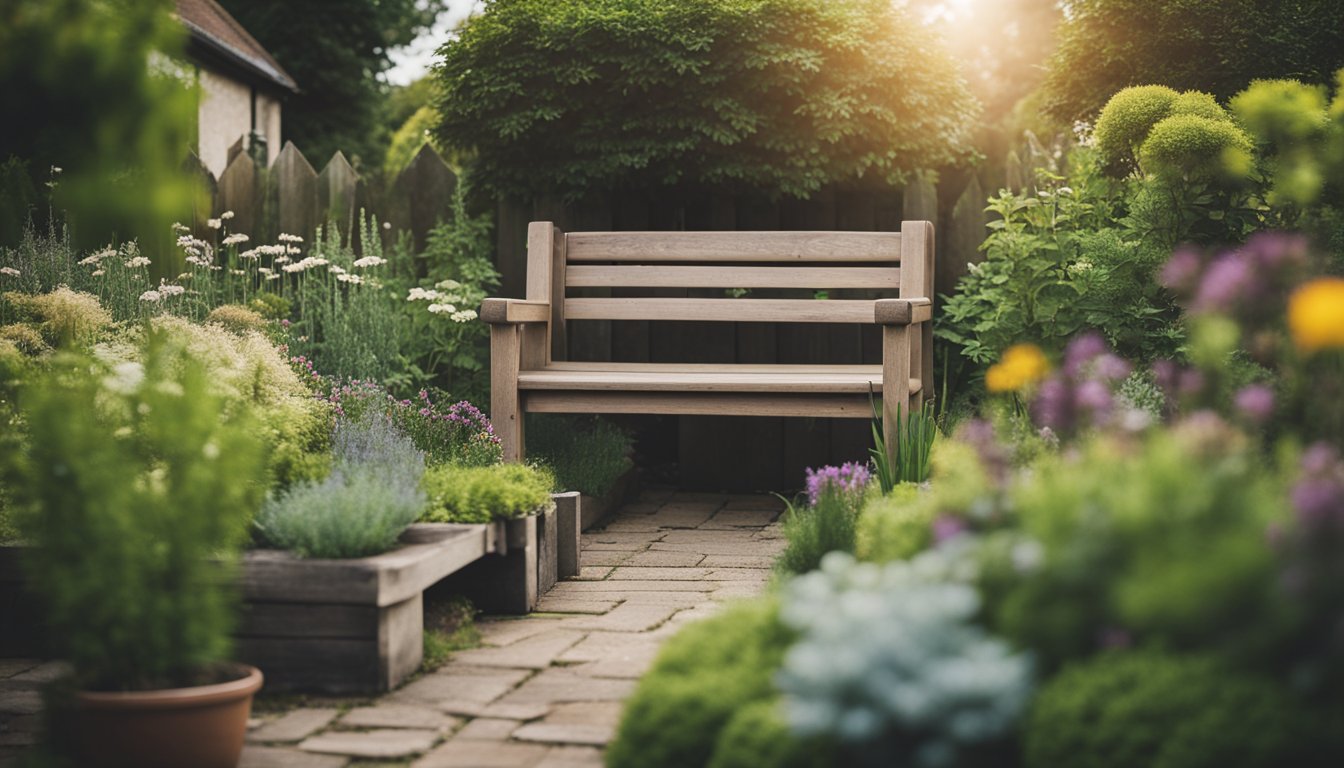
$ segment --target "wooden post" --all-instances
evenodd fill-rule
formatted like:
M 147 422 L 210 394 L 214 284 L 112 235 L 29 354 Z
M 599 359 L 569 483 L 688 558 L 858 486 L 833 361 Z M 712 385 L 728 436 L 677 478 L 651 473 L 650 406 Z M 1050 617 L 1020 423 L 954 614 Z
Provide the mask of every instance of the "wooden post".
M 889 462 L 894 464 L 899 422 L 903 411 L 906 415 L 914 405 L 911 401 L 909 386 L 912 352 L 912 336 L 910 326 L 906 325 L 883 326 L 883 391 L 882 395 L 883 423 L 883 434 Z
M 519 324 L 510 323 L 491 324 L 491 422 L 501 441 L 503 460 L 507 462 L 520 462 L 524 456 L 524 445 L 523 422 L 519 401 L 518 378 L 521 359 Z
M 928 222 L 901 222 L 900 227 L 900 298 L 905 299 L 934 299 L 933 268 L 933 225 Z M 906 368 L 907 378 L 912 370 L 921 383 L 919 391 L 905 406 L 911 410 L 922 408 L 926 392 L 933 384 L 933 323 L 921 323 L 909 336 L 906 346 L 910 348 L 910 361 Z M 890 350 L 890 344 L 883 344 L 883 372 L 888 365 L 886 356 Z M 903 381 L 902 386 L 909 394 L 909 382 Z
M 544 325 L 533 324 L 523 327 L 523 368 L 539 368 L 553 360 L 557 343 L 555 337 L 559 337 L 560 356 L 564 354 L 563 298 L 564 294 L 564 234 L 550 221 L 536 221 L 528 226 L 526 283 L 525 298 L 530 301 L 551 302 L 551 322 Z

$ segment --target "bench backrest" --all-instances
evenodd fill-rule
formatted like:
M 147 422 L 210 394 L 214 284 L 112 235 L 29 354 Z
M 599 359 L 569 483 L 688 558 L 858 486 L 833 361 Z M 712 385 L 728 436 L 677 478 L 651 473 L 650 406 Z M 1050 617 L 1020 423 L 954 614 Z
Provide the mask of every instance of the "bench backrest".
M 900 232 L 563 232 L 549 222 L 532 222 L 528 242 L 527 299 L 552 303 L 552 331 L 562 340 L 566 320 L 651 320 L 758 322 L 873 322 L 873 297 L 933 298 L 933 227 L 927 222 L 904 222 Z M 627 295 L 669 289 L 731 289 L 735 288 L 804 291 L 858 289 L 872 296 L 867 300 L 796 298 L 676 298 Z M 621 297 L 572 296 L 572 289 L 621 289 Z

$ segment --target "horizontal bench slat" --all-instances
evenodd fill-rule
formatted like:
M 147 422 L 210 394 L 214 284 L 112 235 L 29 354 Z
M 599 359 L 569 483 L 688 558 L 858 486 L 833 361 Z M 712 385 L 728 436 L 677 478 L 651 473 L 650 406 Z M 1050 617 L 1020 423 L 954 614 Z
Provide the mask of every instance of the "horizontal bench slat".
M 899 269 L 895 267 L 718 267 L 666 265 L 609 266 L 573 266 L 566 269 L 566 284 L 572 287 L 634 287 L 839 289 L 843 288 L 898 289 L 900 285 Z
M 826 394 L 819 395 L 768 393 L 607 392 L 564 391 L 530 391 L 521 393 L 524 411 L 540 413 L 573 413 L 711 415 L 841 418 L 872 418 L 872 405 L 867 395 Z
M 564 313 L 566 320 L 652 320 L 823 323 L 874 323 L 874 302 L 861 300 L 757 299 L 620 298 L 566 298 Z
M 882 389 L 882 366 L 865 366 L 866 370 L 851 372 L 830 372 L 827 366 L 799 367 L 791 371 L 787 366 L 779 366 L 780 370 L 741 371 L 734 366 L 724 366 L 719 370 L 681 371 L 674 365 L 668 365 L 661 371 L 561 370 L 547 369 L 521 371 L 519 377 L 519 388 L 523 390 L 552 390 L 614 391 L 753 392 L 839 393 L 861 394 L 880 393 Z M 918 390 L 919 382 L 911 381 L 912 388 Z
M 884 262 L 897 263 L 901 257 L 901 234 L 892 232 L 577 232 L 566 235 L 566 259 L 570 262 L 601 261 L 652 262 Z

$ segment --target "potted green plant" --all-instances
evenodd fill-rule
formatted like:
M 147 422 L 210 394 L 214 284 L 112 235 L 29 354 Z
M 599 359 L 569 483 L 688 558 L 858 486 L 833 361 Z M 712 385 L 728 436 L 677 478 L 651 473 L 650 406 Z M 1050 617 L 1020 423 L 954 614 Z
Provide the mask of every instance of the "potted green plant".
M 72 665 L 69 727 L 79 766 L 222 768 L 238 764 L 253 696 L 263 683 L 259 669 L 226 663 L 234 617 L 233 570 L 251 518 L 262 501 L 265 449 L 245 412 L 226 413 L 223 401 L 213 394 L 205 369 L 164 333 L 150 333 L 141 362 L 110 365 L 71 353 L 61 353 L 20 392 L 19 405 L 27 436 L 24 449 L 8 464 L 20 531 L 30 545 L 23 565 L 42 608 L 55 651 Z

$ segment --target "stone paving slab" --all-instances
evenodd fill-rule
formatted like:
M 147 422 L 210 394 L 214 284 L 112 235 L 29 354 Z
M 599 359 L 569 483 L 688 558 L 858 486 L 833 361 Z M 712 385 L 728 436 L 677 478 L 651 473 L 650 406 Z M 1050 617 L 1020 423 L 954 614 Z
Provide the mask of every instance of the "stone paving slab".
M 512 618 L 481 620 L 476 623 L 483 645 L 506 646 L 563 626 L 561 619 L 533 617 L 529 618 Z M 457 657 L 454 657 L 454 663 L 458 665 Z
M 702 581 L 707 580 L 710 569 L 689 567 L 630 567 L 622 566 L 614 569 L 608 580 L 615 581 L 626 580 L 649 581 Z
M 425 704 L 436 707 L 444 703 L 489 704 L 504 695 L 532 674 L 525 670 L 475 668 L 457 668 L 450 665 L 415 681 L 387 696 L 384 700 L 400 703 Z
M 12 659 L 0 659 L 0 679 L 9 678 L 27 671 L 39 666 L 42 662 L 38 659 L 18 658 Z
M 481 666 L 532 669 L 544 669 L 550 666 L 553 660 L 567 649 L 583 639 L 584 634 L 571 630 L 553 629 L 502 647 L 489 647 L 462 651 L 454 655 L 454 661 Z
M 453 740 L 441 745 L 412 764 L 412 768 L 536 768 L 548 756 L 549 750 L 545 745 L 500 741 L 463 741 Z
M 439 740 L 439 732 L 432 730 L 408 729 L 380 729 L 365 731 L 329 731 L 309 738 L 300 743 L 299 748 L 304 751 L 362 758 L 403 758 L 426 752 Z
M 381 703 L 371 706 L 354 708 L 339 719 L 339 726 L 350 728 L 405 728 L 435 730 L 441 732 L 452 730 L 461 724 L 460 719 L 428 707 L 385 703 Z
M 763 556 L 719 555 L 706 555 L 700 562 L 701 567 L 714 568 L 747 568 L 772 569 L 775 562 L 775 557 Z M 653 554 L 663 554 L 661 553 L 649 553 Z
M 530 704 L 502 704 L 498 703 L 485 705 L 460 702 L 446 702 L 439 707 L 442 711 L 455 715 L 474 718 L 481 717 L 526 721 L 539 719 L 550 713 L 552 709 L 551 705 L 538 703 Z
M 696 566 L 704 559 L 703 555 L 691 553 L 644 551 L 635 553 L 618 565 L 625 567 L 662 567 L 687 568 Z
M 603 763 L 602 751 L 593 747 L 571 746 L 553 747 L 535 768 L 602 768 Z
M 602 630 L 622 632 L 642 632 L 653 629 L 667 621 L 680 609 L 675 606 L 624 603 L 608 613 L 600 616 L 582 617 L 571 619 L 570 628 L 586 630 Z
M 581 551 L 580 564 L 582 568 L 607 566 L 608 567 L 620 565 L 637 553 L 635 550 L 602 550 L 589 549 Z
M 579 574 L 573 578 L 576 580 L 601 580 L 607 577 L 613 569 L 611 566 L 581 566 Z
M 522 704 L 537 703 L 552 704 L 585 701 L 623 701 L 633 690 L 635 681 L 593 678 L 577 675 L 562 668 L 551 668 L 538 674 L 501 699 L 501 703 Z
M 537 612 L 556 613 L 603 614 L 613 609 L 620 602 L 613 600 L 588 600 L 546 596 L 539 599 L 537 607 Z
M 345 768 L 349 761 L 345 756 L 327 755 L 305 752 L 298 749 L 249 744 L 244 746 L 238 768 Z
M 254 742 L 299 742 L 330 724 L 340 713 L 336 708 L 299 708 L 286 713 L 275 719 L 266 722 L 247 734 L 247 740 Z
M 454 736 L 454 741 L 467 740 L 477 740 L 498 741 L 507 740 L 513 732 L 523 725 L 521 721 L 510 719 L 482 717 L 472 720 Z

